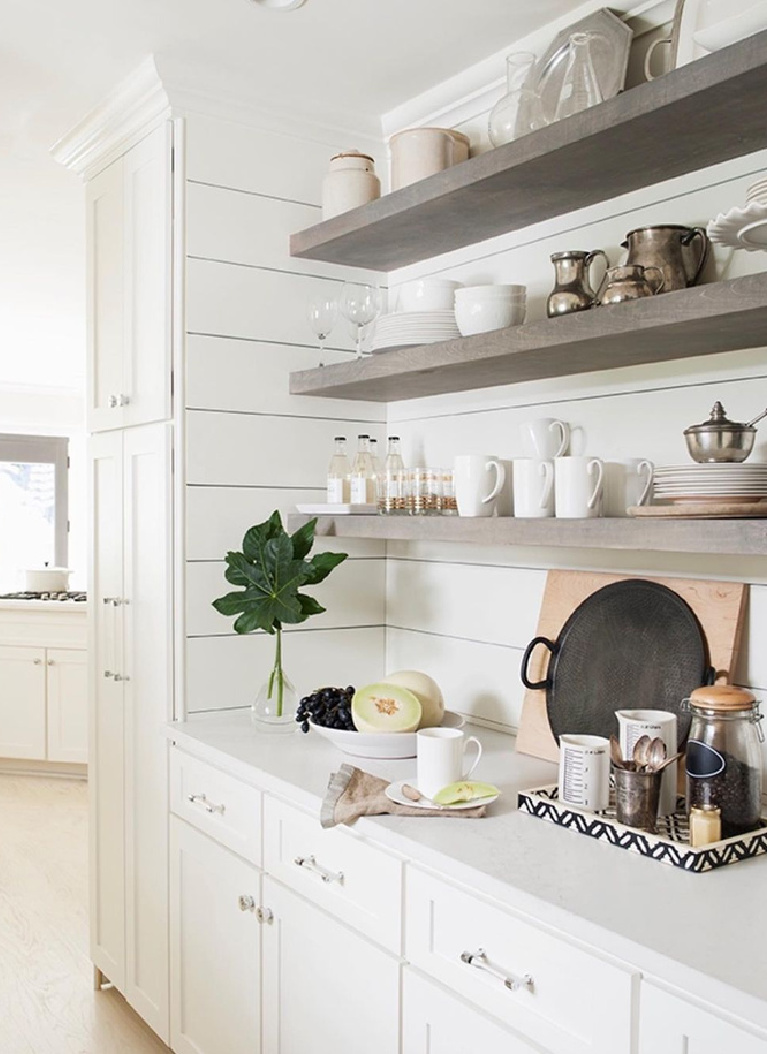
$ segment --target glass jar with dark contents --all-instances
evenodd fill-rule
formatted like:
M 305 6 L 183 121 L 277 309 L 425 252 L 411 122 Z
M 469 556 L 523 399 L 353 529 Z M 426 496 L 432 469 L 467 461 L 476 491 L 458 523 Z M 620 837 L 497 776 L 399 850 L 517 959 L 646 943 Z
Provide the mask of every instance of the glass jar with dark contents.
M 721 838 L 728 838 L 751 831 L 760 826 L 761 786 L 761 743 L 764 739 L 760 724 L 759 704 L 751 692 L 728 685 L 714 685 L 693 690 L 688 702 L 692 720 L 686 753 L 686 796 L 688 809 L 712 807 L 721 809 Z

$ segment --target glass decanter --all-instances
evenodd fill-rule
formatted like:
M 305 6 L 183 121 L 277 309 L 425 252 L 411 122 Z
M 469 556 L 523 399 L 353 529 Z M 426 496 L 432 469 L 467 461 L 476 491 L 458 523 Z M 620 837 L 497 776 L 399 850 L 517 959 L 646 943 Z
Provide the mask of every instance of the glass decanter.
M 583 31 L 571 34 L 568 48 L 567 61 L 554 117 L 555 121 L 574 115 L 603 101 L 603 96 L 596 71 L 592 53 L 592 44 L 600 35 Z
M 509 143 L 530 132 L 543 127 L 548 123 L 543 108 L 540 96 L 536 91 L 527 86 L 531 72 L 536 60 L 536 55 L 526 52 L 517 52 L 509 55 L 507 59 L 507 92 L 492 109 L 488 123 L 488 131 L 491 142 L 496 147 Z

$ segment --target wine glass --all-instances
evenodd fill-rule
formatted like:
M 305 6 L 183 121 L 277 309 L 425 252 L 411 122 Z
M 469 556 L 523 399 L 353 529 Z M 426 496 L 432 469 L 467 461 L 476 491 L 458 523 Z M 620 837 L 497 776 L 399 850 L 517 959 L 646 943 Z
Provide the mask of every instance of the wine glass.
M 338 316 L 338 301 L 334 295 L 326 293 L 318 293 L 309 300 L 307 311 L 308 321 L 317 338 L 321 355 L 325 346 L 325 342 L 336 324 Z
M 357 358 L 362 358 L 362 328 L 375 320 L 381 310 L 382 304 L 381 290 L 375 286 L 346 282 L 342 288 L 340 302 L 340 309 L 344 318 L 354 327 L 357 347 Z

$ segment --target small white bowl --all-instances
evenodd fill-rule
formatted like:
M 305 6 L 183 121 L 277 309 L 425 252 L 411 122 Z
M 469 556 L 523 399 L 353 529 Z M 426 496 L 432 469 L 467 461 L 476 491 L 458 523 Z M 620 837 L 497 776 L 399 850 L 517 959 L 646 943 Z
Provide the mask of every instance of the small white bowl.
M 506 328 L 524 323 L 525 314 L 525 303 L 506 300 L 496 301 L 476 301 L 464 304 L 457 302 L 455 311 L 457 325 L 462 336 L 474 335 Z
M 421 279 L 404 283 L 399 290 L 399 311 L 406 313 L 425 311 L 449 311 L 453 309 L 454 297 L 460 288 L 460 283 L 456 281 L 439 279 Z
M 468 295 L 474 298 L 492 297 L 501 296 L 525 296 L 526 292 L 526 286 L 522 285 L 494 285 L 466 286 L 456 291 L 456 297 L 460 296 L 464 297 Z
M 331 741 L 336 747 L 349 756 L 356 757 L 391 760 L 416 757 L 416 733 L 383 733 L 373 734 L 333 729 L 312 725 L 312 731 Z M 465 722 L 463 716 L 450 711 L 445 711 L 441 728 L 462 728 Z

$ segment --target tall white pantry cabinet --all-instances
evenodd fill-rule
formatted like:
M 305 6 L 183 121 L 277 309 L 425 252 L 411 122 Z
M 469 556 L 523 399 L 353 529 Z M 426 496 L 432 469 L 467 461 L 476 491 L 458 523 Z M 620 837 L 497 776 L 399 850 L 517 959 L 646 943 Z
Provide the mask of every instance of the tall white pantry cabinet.
M 173 717 L 173 528 L 172 313 L 173 125 L 166 119 L 87 181 L 88 399 L 87 413 L 90 438 L 90 652 L 91 952 L 98 983 L 111 982 L 166 1042 L 169 1038 L 167 749 L 161 727 Z

